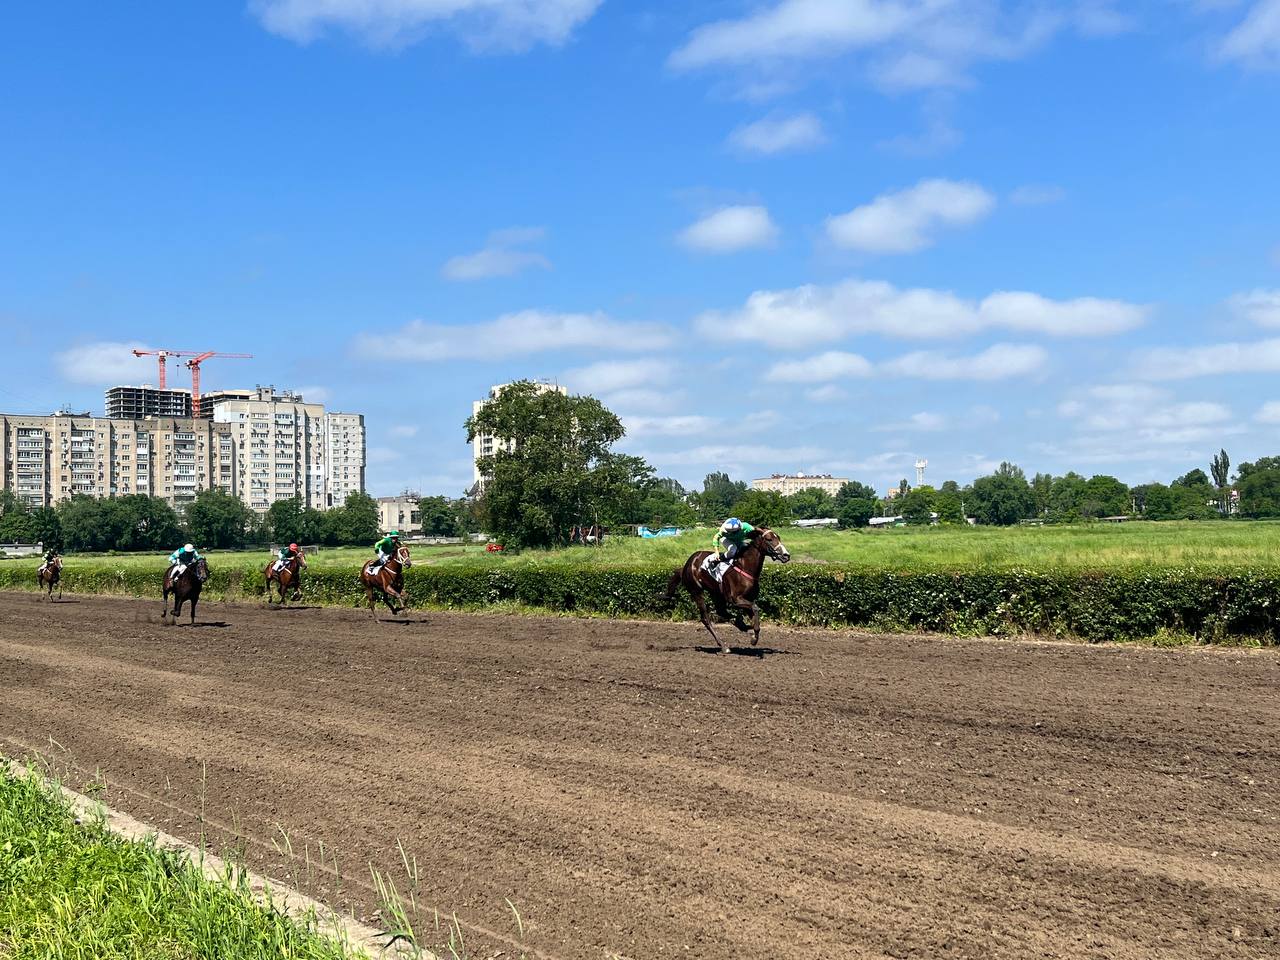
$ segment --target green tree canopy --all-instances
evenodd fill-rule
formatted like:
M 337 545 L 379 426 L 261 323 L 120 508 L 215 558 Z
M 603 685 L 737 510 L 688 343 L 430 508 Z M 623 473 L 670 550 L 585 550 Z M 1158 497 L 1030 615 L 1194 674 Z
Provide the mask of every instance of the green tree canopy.
M 759 527 L 778 528 L 788 525 L 792 519 L 787 499 L 779 492 L 752 489 L 743 494 L 731 508 L 730 514 Z
M 1104 475 L 1094 475 L 1084 485 L 1083 500 L 1080 506 L 1080 513 L 1082 517 L 1094 519 L 1101 517 L 1128 516 L 1131 509 L 1131 500 L 1129 488 L 1115 477 Z
M 243 547 L 248 541 L 257 521 L 256 514 L 237 497 L 220 489 L 207 489 L 199 493 L 186 509 L 185 518 L 188 538 L 200 549 L 229 549 Z
M 834 517 L 836 513 L 836 503 L 834 498 L 824 490 L 816 487 L 811 487 L 800 490 L 786 498 L 792 516 L 796 519 L 824 519 Z
M 867 526 L 876 509 L 877 500 L 873 498 L 867 498 L 849 497 L 839 504 L 837 517 L 840 528 L 858 528 Z
M 589 523 L 609 510 L 608 494 L 616 491 L 617 470 L 613 468 L 612 445 L 625 434 L 620 420 L 592 396 L 568 396 L 555 391 L 540 392 L 534 383 L 524 381 L 509 386 L 465 422 L 469 441 L 483 434 L 510 441 L 511 451 L 500 447 L 494 454 L 479 458 L 478 467 L 485 476 L 484 511 L 489 530 L 507 545 L 518 547 L 547 547 L 566 543 L 572 526 Z
M 1030 488 L 1021 472 L 1016 467 L 974 481 L 968 505 L 978 523 L 992 525 L 1012 525 L 1033 515 L 1035 507 Z M 1013 465 L 1002 464 L 1002 469 Z
M 835 497 L 837 508 L 842 507 L 849 499 L 862 500 L 870 500 L 874 501 L 879 499 L 879 495 L 875 488 L 858 481 L 848 481 L 839 488 Z
M 931 487 L 921 487 L 913 490 L 897 500 L 898 513 L 908 525 L 929 525 L 932 521 L 933 506 L 935 493 Z
M 1209 478 L 1201 468 L 1195 468 L 1172 482 L 1172 486 L 1191 487 L 1210 487 Z
M 1280 518 L 1280 468 L 1265 468 L 1252 470 L 1241 483 L 1239 488 L 1240 498 L 1239 512 L 1243 516 L 1256 519 Z

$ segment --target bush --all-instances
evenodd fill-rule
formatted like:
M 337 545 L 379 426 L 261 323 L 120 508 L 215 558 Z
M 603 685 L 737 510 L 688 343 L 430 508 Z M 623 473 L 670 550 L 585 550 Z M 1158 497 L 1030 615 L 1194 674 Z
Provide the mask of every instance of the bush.
M 768 620 L 799 625 L 935 631 L 963 635 L 1043 634 L 1099 641 L 1149 638 L 1171 632 L 1190 634 L 1202 642 L 1247 641 L 1275 644 L 1280 623 L 1280 570 L 1245 571 L 1222 575 L 1194 567 L 1147 573 L 1114 570 L 1105 573 L 1025 571 L 896 572 L 794 562 L 784 567 L 769 564 L 764 571 L 760 604 Z M 507 566 L 416 566 L 406 572 L 406 587 L 413 605 L 475 610 L 500 604 L 617 617 L 690 620 L 696 613 L 683 590 L 673 605 L 662 599 L 673 565 L 579 566 L 554 557 L 546 562 Z M 70 563 L 62 580 L 66 591 L 160 598 L 160 571 L 125 567 L 105 558 Z M 263 597 L 262 562 L 245 559 L 220 561 L 215 555 L 203 598 L 213 600 L 251 600 Z M 308 571 L 302 582 L 306 602 L 337 606 L 359 606 L 365 598 L 354 569 Z M 35 589 L 34 564 L 0 566 L 0 589 Z

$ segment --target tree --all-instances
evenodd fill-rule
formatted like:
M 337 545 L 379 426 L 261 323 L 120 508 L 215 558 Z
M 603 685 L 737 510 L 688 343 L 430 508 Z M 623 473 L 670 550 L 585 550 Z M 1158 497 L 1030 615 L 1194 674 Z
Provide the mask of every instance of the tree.
M 995 474 L 997 476 L 1011 478 L 1025 482 L 1025 472 L 1017 465 L 1007 461 L 1003 461 L 999 466 Z
M 1259 519 L 1280 517 L 1280 468 L 1266 468 L 1252 470 L 1239 485 L 1240 500 L 1239 511 L 1242 516 Z
M 959 494 L 960 490 L 959 484 L 953 480 L 945 480 L 942 484 L 939 489 L 941 493 L 950 494 Z
M 1184 475 L 1173 481 L 1173 486 L 1190 487 L 1205 487 L 1209 486 L 1209 477 L 1200 468 L 1195 468 Z
M 1047 516 L 1050 511 L 1054 478 L 1048 473 L 1036 472 L 1030 484 L 1037 516 Z
M 304 542 L 316 539 L 324 540 L 323 535 L 319 537 L 307 536 L 305 531 L 303 501 L 299 498 L 295 497 L 276 501 L 268 508 L 265 522 L 269 537 L 277 544 L 288 544 L 292 542 Z
M 857 498 L 851 497 L 846 499 L 838 508 L 837 517 L 839 526 L 846 529 L 863 527 L 867 526 L 871 517 L 875 515 L 876 506 L 878 502 L 876 498 Z
M 841 508 L 848 500 L 869 500 L 874 501 L 880 498 L 875 488 L 857 481 L 848 481 L 842 485 L 836 493 L 835 500 L 837 509 Z
M 727 473 L 715 472 L 705 476 L 702 492 L 694 495 L 696 499 L 695 506 L 700 520 L 707 522 L 718 522 L 730 515 L 734 503 L 747 492 L 748 487 L 746 483 L 732 481 Z
M 1087 481 L 1073 470 L 1063 476 L 1053 479 L 1048 501 L 1048 517 L 1058 523 L 1069 523 L 1079 520 L 1082 515 L 1082 506 L 1086 498 L 1087 490 Z
M 355 492 L 348 495 L 342 506 L 329 511 L 334 537 L 338 543 L 346 545 L 370 545 L 378 539 L 380 532 L 380 516 L 377 503 L 372 497 L 362 492 Z
M 29 513 L 30 537 L 34 542 L 41 543 L 47 548 L 62 549 L 63 540 L 59 518 L 55 509 L 51 507 L 40 507 Z
M 1280 469 L 1280 456 L 1274 457 L 1263 457 L 1255 462 L 1243 462 L 1238 465 L 1237 470 L 1237 476 L 1238 480 L 1242 481 L 1252 473 L 1259 470 L 1272 469 Z
M 963 504 L 958 492 L 939 492 L 934 501 L 934 510 L 938 515 L 938 523 L 943 524 L 963 524 L 967 523 L 963 510 Z
M 787 499 L 777 491 L 747 490 L 731 508 L 731 514 L 755 526 L 771 528 L 785 526 L 791 522 L 791 514 Z
M 978 523 L 993 525 L 1011 525 L 1032 515 L 1034 511 L 1034 502 L 1030 488 L 1021 472 L 1006 471 L 1002 473 L 998 471 L 995 475 L 980 478 L 974 482 L 968 503 Z M 1002 464 L 1002 468 L 1012 465 Z
M 1105 475 L 1094 475 L 1084 485 L 1084 499 L 1081 505 L 1081 516 L 1092 519 L 1111 516 L 1128 516 L 1132 506 L 1129 488 L 1116 478 Z
M 483 434 L 509 441 L 510 451 L 501 444 L 494 454 L 479 458 L 478 467 L 485 477 L 484 512 L 489 529 L 505 544 L 516 547 L 548 547 L 566 543 L 571 526 L 593 521 L 606 505 L 604 493 L 613 488 L 608 467 L 614 455 L 610 447 L 626 433 L 619 419 L 592 396 L 573 397 L 554 391 L 540 392 L 532 382 L 522 381 L 506 387 L 464 423 L 470 441 Z
M 792 516 L 797 519 L 821 519 L 833 517 L 836 511 L 835 500 L 830 494 L 819 488 L 811 487 L 800 490 L 786 498 Z
M 1220 512 L 1225 516 L 1228 512 L 1228 498 L 1227 489 L 1229 481 L 1230 461 L 1226 450 L 1221 448 L 1219 453 L 1212 458 L 1211 471 L 1214 484 L 1218 491 Z
M 922 487 L 911 491 L 899 499 L 898 509 L 900 514 L 906 523 L 910 525 L 929 525 L 932 521 L 934 491 L 928 487 Z
M 459 517 L 452 501 L 443 496 L 419 497 L 417 505 L 422 532 L 425 536 L 439 537 L 455 536 L 458 532 Z
M 220 489 L 214 488 L 201 491 L 187 507 L 185 517 L 188 539 L 200 549 L 227 549 L 241 547 L 245 545 L 256 522 L 255 514 L 237 497 Z

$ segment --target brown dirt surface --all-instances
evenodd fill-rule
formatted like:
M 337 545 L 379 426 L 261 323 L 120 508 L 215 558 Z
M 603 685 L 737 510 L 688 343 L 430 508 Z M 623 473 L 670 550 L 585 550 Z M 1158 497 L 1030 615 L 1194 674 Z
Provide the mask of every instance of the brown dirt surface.
M 791 958 L 1252 958 L 1280 956 L 1280 658 L 1275 651 L 1171 650 L 766 629 L 760 650 L 711 655 L 699 625 L 414 612 L 406 623 L 375 624 L 361 611 L 202 604 L 198 628 L 160 625 L 158 601 L 83 598 L 51 605 L 31 595 L 0 594 L 0 753 L 40 753 L 80 788 L 100 769 L 107 802 L 177 835 L 242 849 L 253 866 L 367 917 L 377 907 L 368 865 L 389 872 L 422 908 L 459 916 L 473 957 L 520 957 L 509 899 L 521 912 L 528 957 L 784 960 Z M 407 879 L 397 841 L 419 866 L 419 883 Z

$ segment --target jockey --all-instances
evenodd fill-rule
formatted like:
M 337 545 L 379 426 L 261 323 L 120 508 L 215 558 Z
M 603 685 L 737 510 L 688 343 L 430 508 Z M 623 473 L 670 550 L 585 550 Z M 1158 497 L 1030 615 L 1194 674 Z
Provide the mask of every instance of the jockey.
M 278 558 L 274 566 L 275 571 L 279 572 L 284 569 L 287 564 L 300 554 L 299 544 L 291 543 L 287 546 L 280 549 Z
M 175 580 L 183 574 L 188 565 L 202 559 L 193 544 L 188 543 L 171 554 L 169 560 L 171 565 L 168 575 L 170 581 Z
M 56 549 L 51 548 L 43 555 L 43 561 L 39 567 L 37 573 L 41 574 L 50 566 L 57 557 L 58 553 Z
M 741 550 L 747 541 L 750 534 L 754 532 L 754 527 L 750 524 L 733 517 L 726 519 L 718 530 L 713 543 L 715 551 L 710 559 L 711 566 L 731 561 Z
M 374 566 L 370 569 L 370 573 L 375 573 L 383 567 L 388 560 L 392 558 L 401 546 L 399 531 L 393 530 L 388 533 L 374 545 L 377 556 Z

